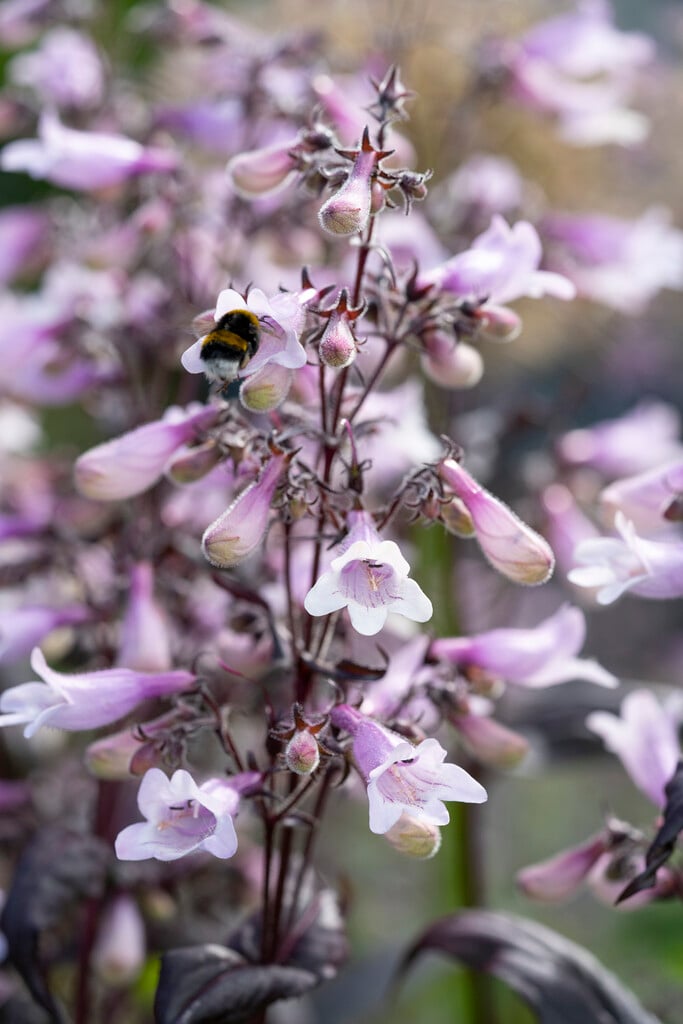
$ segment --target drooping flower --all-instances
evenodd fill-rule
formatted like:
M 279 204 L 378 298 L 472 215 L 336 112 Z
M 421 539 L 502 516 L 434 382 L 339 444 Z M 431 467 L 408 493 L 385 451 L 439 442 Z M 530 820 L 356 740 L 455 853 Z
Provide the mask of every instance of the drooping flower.
M 580 609 L 565 604 L 558 611 L 535 627 L 494 629 L 474 636 L 436 639 L 431 646 L 431 655 L 452 661 L 462 668 L 474 666 L 493 673 L 505 681 L 533 688 L 541 688 L 579 679 L 610 687 L 618 685 L 618 679 L 592 659 L 584 659 L 577 657 L 585 641 L 586 629 L 585 616 Z
M 488 230 L 476 238 L 469 249 L 453 257 L 445 263 L 419 276 L 419 285 L 430 285 L 470 302 L 504 305 L 521 297 L 539 298 L 546 294 L 565 300 L 571 300 L 576 294 L 575 286 L 563 275 L 538 269 L 542 255 L 541 243 L 534 227 L 523 220 L 511 226 L 499 215 L 495 215 Z
M 122 624 L 117 663 L 137 671 L 152 672 L 165 672 L 171 667 L 170 639 L 167 621 L 162 610 L 154 598 L 154 572 L 151 563 L 141 562 L 133 566 L 130 573 L 129 600 Z
M 450 388 L 468 388 L 476 386 L 482 378 L 484 370 L 483 360 L 478 350 L 466 342 L 459 340 L 443 331 L 434 328 L 422 336 L 424 350 L 421 360 L 422 369 L 426 376 L 439 387 Z
M 530 744 L 525 737 L 499 722 L 489 714 L 470 712 L 461 714 L 455 713 L 448 714 L 448 721 L 458 732 L 466 748 L 478 762 L 504 769 L 509 769 L 519 764 L 527 755 Z
M 408 578 L 410 567 L 394 541 L 382 541 L 369 514 L 363 511 L 349 512 L 349 532 L 344 541 L 343 552 L 331 562 L 329 571 L 323 574 L 306 595 L 304 606 L 310 615 L 319 616 L 347 607 L 352 625 L 357 632 L 370 637 L 382 629 L 390 612 L 396 612 L 418 622 L 428 621 L 432 614 L 432 604 L 414 580 Z
M 607 749 L 618 756 L 627 772 L 635 784 L 656 806 L 663 808 L 666 803 L 665 787 L 674 775 L 681 754 L 678 733 L 681 716 L 679 707 L 674 701 L 668 705 L 660 703 L 650 690 L 638 689 L 627 695 L 622 702 L 620 716 L 601 711 L 591 712 L 586 721 L 587 727 L 601 737 Z
M 9 143 L 0 154 L 0 167 L 7 171 L 24 171 L 34 178 L 47 180 L 61 187 L 78 190 L 94 190 L 117 185 L 130 178 L 148 172 L 168 172 L 177 166 L 177 157 L 172 151 L 146 147 L 128 137 L 108 133 L 81 131 L 65 127 L 53 111 L 45 111 L 40 118 L 37 139 L 23 139 Z
M 153 858 L 164 861 L 172 861 L 201 849 L 223 860 L 232 857 L 237 849 L 237 839 L 232 818 L 239 802 L 239 793 L 227 785 L 215 789 L 211 784 L 213 779 L 199 787 L 186 770 L 176 770 L 170 780 L 159 768 L 149 768 L 141 782 L 138 794 L 138 806 L 146 821 L 130 825 L 120 832 L 115 843 L 116 856 L 122 860 L 139 860 Z
M 212 406 L 191 406 L 184 410 L 169 409 L 162 419 L 151 422 L 89 450 L 77 459 L 74 469 L 75 484 L 83 496 L 102 501 L 122 500 L 139 494 L 151 487 L 162 477 L 167 463 L 173 453 L 213 422 L 219 414 L 219 409 Z
M 463 502 L 472 518 L 476 537 L 483 552 L 494 568 L 517 584 L 536 585 L 546 582 L 552 574 L 554 566 L 554 555 L 549 545 L 542 537 L 523 522 L 513 511 L 476 481 L 459 463 L 452 459 L 445 459 L 439 466 L 439 474 L 445 486 Z
M 683 459 L 679 458 L 647 471 L 615 481 L 602 491 L 599 497 L 600 507 L 609 519 L 613 519 L 619 511 L 633 523 L 637 530 L 647 532 L 661 531 L 667 524 L 666 515 L 671 506 L 683 492 Z
M 238 564 L 255 551 L 262 542 L 268 523 L 272 499 L 289 459 L 288 455 L 281 453 L 272 456 L 257 480 L 240 493 L 230 507 L 205 530 L 202 540 L 202 548 L 206 557 L 212 564 L 222 568 L 229 568 Z
M 609 833 L 602 832 L 575 846 L 567 849 L 544 861 L 526 867 L 519 871 L 516 877 L 517 884 L 526 895 L 539 900 L 549 902 L 560 902 L 572 896 L 597 862 L 609 848 Z
M 285 143 L 281 143 L 239 154 L 228 162 L 227 173 L 238 195 L 248 199 L 273 194 L 287 186 L 295 174 L 299 161 L 294 151 L 298 139 L 293 139 Z
M 332 723 L 352 735 L 354 760 L 366 783 L 370 810 L 369 828 L 375 834 L 385 834 L 396 824 L 404 813 L 437 826 L 448 824 L 449 814 L 444 802 L 454 800 L 464 802 L 481 803 L 487 799 L 486 790 L 463 769 L 454 764 L 444 763 L 447 753 L 436 739 L 429 738 L 414 746 L 403 737 L 362 714 L 356 709 L 342 704 L 331 710 Z
M 181 692 L 190 688 L 196 677 L 188 672 L 180 670 L 157 673 L 143 673 L 123 668 L 119 668 L 65 675 L 49 668 L 40 649 L 35 647 L 31 656 L 31 668 L 44 682 L 33 681 L 8 688 L 0 696 L 0 727 L 18 724 L 26 724 L 24 735 L 31 738 L 43 725 L 70 731 L 90 730 L 118 721 L 147 699 Z
M 576 547 L 575 560 L 580 566 L 569 571 L 568 580 L 580 587 L 599 588 L 595 597 L 600 605 L 612 604 L 627 591 L 651 599 L 670 599 L 683 596 L 683 543 L 645 539 L 637 535 L 634 525 L 618 511 L 615 518 L 615 526 L 620 536 L 585 540 Z

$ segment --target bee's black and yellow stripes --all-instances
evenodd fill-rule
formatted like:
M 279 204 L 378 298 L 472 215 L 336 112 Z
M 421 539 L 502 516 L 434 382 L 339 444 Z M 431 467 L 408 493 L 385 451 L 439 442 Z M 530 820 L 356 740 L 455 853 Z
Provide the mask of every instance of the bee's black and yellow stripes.
M 248 310 L 233 310 L 223 315 L 203 340 L 201 348 L 200 357 L 209 364 L 216 361 L 231 360 L 243 366 L 250 360 L 259 348 L 259 322 L 255 314 Z

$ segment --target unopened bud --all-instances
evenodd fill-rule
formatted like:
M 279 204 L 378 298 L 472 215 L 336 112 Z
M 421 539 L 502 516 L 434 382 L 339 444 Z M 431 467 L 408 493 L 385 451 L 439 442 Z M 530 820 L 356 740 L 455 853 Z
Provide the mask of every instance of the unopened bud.
M 129 602 L 123 619 L 117 663 L 121 666 L 143 672 L 162 672 L 170 668 L 172 664 L 168 626 L 164 613 L 155 600 L 154 595 L 154 572 L 151 564 L 145 562 L 134 565 L 131 570 L 130 579 Z
M 402 854 L 417 859 L 429 859 L 437 853 L 441 844 L 441 832 L 438 826 L 424 819 L 413 817 L 404 813 L 399 819 L 384 835 L 393 847 Z
M 486 305 L 479 310 L 478 320 L 482 334 L 489 340 L 507 342 L 513 341 L 520 335 L 522 328 L 522 320 L 515 312 L 504 306 Z
M 332 234 L 345 236 L 363 231 L 367 225 L 371 213 L 372 197 L 372 180 L 378 160 L 384 155 L 375 150 L 370 143 L 368 133 L 366 128 L 361 147 L 355 154 L 354 164 L 343 186 L 326 201 L 319 212 L 320 223 L 324 230 Z
M 97 938 L 92 951 L 92 963 L 97 974 L 110 985 L 124 985 L 130 983 L 140 972 L 144 963 L 146 952 L 145 926 L 136 902 L 128 894 L 120 894 L 106 908 L 101 918 Z
M 379 182 L 375 181 L 371 187 L 371 214 L 376 214 L 381 212 L 386 206 L 386 190 Z
M 227 568 L 237 565 L 255 551 L 262 542 L 268 524 L 271 502 L 287 461 L 286 455 L 275 455 L 270 459 L 258 480 L 247 487 L 226 511 L 207 528 L 202 539 L 202 547 L 205 555 L 212 564 L 222 568 Z
M 298 775 L 311 775 L 317 768 L 320 761 L 320 751 L 318 741 L 314 735 L 306 729 L 301 729 L 296 731 L 288 743 L 284 755 L 287 768 Z
M 450 723 L 458 730 L 471 754 L 479 761 L 501 768 L 511 768 L 520 763 L 525 757 L 529 749 L 528 741 L 522 736 L 488 716 L 471 714 L 449 716 Z
M 240 389 L 240 402 L 247 409 L 253 412 L 262 413 L 272 411 L 283 402 L 290 390 L 293 375 L 292 370 L 274 363 L 269 363 L 244 380 Z
M 143 746 L 147 746 L 154 737 L 169 730 L 178 722 L 179 716 L 192 713 L 188 708 L 184 712 L 178 708 L 140 726 L 139 732 L 129 728 L 106 736 L 90 744 L 86 749 L 84 760 L 87 770 L 96 778 L 108 781 L 121 781 L 130 779 L 132 774 L 144 774 L 146 767 L 139 771 L 133 771 L 133 763 Z M 157 760 L 154 765 L 159 765 Z
M 222 455 L 220 448 L 214 439 L 210 439 L 201 444 L 190 448 L 186 448 L 173 455 L 166 468 L 166 474 L 173 482 L 181 485 L 194 482 L 202 478 L 208 473 L 221 461 Z
M 484 366 L 480 353 L 472 346 L 440 331 L 432 330 L 423 337 L 425 351 L 421 360 L 423 372 L 436 385 L 447 388 L 469 388 L 477 385 L 483 376 Z
M 453 497 L 449 502 L 440 505 L 439 517 L 448 532 L 463 539 L 468 539 L 475 536 L 475 527 L 471 516 L 465 505 L 460 499 Z
M 508 507 L 484 488 L 461 466 L 454 459 L 446 459 L 439 465 L 439 474 L 444 484 L 460 498 L 471 515 L 477 539 L 484 554 L 495 569 L 514 582 L 525 585 L 536 585 L 546 582 L 552 574 L 555 560 L 551 548 L 542 537 L 528 526 Z
M 293 151 L 298 142 L 294 140 L 284 145 L 276 145 L 236 155 L 228 162 L 226 170 L 238 195 L 248 199 L 273 194 L 286 186 L 297 169 L 298 161 Z
M 572 896 L 579 886 L 608 848 L 609 837 L 605 834 L 599 834 L 581 844 L 566 850 L 547 860 L 524 868 L 517 874 L 516 881 L 525 894 L 536 899 L 549 902 L 560 902 Z
M 319 353 L 321 361 L 331 368 L 340 369 L 349 365 L 355 360 L 357 352 L 356 342 L 347 317 L 344 313 L 335 312 L 329 318 L 319 345 Z

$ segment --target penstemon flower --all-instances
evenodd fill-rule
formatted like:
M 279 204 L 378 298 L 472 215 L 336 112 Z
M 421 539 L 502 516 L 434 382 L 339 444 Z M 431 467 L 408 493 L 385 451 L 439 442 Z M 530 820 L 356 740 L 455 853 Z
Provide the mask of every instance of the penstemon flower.
M 331 561 L 329 571 L 321 576 L 305 597 L 304 606 L 310 615 L 321 616 L 346 607 L 353 627 L 359 633 L 369 636 L 376 634 L 382 629 L 391 611 L 418 622 L 428 621 L 432 614 L 432 604 L 415 581 L 408 577 L 410 567 L 395 542 L 382 540 L 375 528 L 371 517 L 364 511 L 349 513 L 349 531 L 345 539 L 343 553 Z
M 619 511 L 614 518 L 619 537 L 607 537 L 583 540 L 576 548 L 574 556 L 579 565 L 568 573 L 569 580 L 578 586 L 597 588 L 597 601 L 601 604 L 611 604 L 628 591 L 652 599 L 672 599 L 683 596 L 683 547 L 678 542 L 643 539 L 637 534 L 634 525 Z
M 385 834 L 396 824 L 404 813 L 438 827 L 449 823 L 449 814 L 444 802 L 453 800 L 480 803 L 488 799 L 485 789 L 463 769 L 454 764 L 444 763 L 447 753 L 435 739 L 426 739 L 415 746 L 400 736 L 345 704 L 333 708 L 331 719 L 334 725 L 353 735 L 353 758 L 366 783 L 370 814 L 369 825 L 371 832 Z
M 153 673 L 139 672 L 124 668 L 107 669 L 88 673 L 65 675 L 49 668 L 40 649 L 35 648 L 31 656 L 31 666 L 44 682 L 28 682 L 5 690 L 0 697 L 0 726 L 26 723 L 24 735 L 31 738 L 43 725 L 70 731 L 93 729 L 119 720 L 147 699 L 181 692 L 189 689 L 195 681 L 195 676 L 188 672 L 179 670 Z
M 170 779 L 159 769 L 151 768 L 144 776 L 138 792 L 138 806 L 147 821 L 128 826 L 116 838 L 116 854 L 122 860 L 138 860 L 152 858 L 168 861 L 202 850 L 222 859 L 232 858 L 237 849 L 237 839 L 232 818 L 237 808 L 239 797 L 237 791 L 226 786 L 217 791 L 207 783 L 199 787 L 187 771 L 177 770 Z

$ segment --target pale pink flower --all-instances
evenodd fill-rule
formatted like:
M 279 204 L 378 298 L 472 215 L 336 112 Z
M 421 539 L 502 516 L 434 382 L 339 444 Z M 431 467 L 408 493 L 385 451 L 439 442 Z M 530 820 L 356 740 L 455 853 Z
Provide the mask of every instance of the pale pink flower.
M 181 670 L 158 673 L 143 673 L 124 668 L 119 668 L 65 675 L 50 668 L 39 648 L 34 648 L 31 657 L 31 668 L 44 682 L 33 681 L 11 687 L 0 694 L 0 727 L 25 723 L 24 736 L 31 737 L 43 726 L 75 731 L 94 729 L 117 721 L 147 699 L 181 692 L 190 688 L 195 681 L 195 675 Z
M 444 264 L 420 275 L 419 283 L 428 284 L 465 300 L 503 305 L 524 296 L 539 298 L 547 294 L 563 300 L 571 300 L 575 295 L 576 289 L 569 279 L 560 274 L 538 269 L 542 255 L 541 243 L 534 227 L 529 222 L 519 221 L 512 227 L 499 215 L 495 215 L 488 230 L 477 237 L 469 249 L 453 257 Z
M 7 171 L 24 171 L 34 178 L 47 180 L 62 187 L 79 190 L 94 190 L 116 185 L 134 176 L 149 172 L 169 172 L 177 166 L 177 157 L 172 151 L 145 147 L 133 140 L 121 135 L 107 133 L 81 131 L 65 127 L 53 111 L 46 111 L 41 117 L 38 128 L 38 139 L 12 141 L 0 152 L 0 167 Z
M 345 539 L 342 553 L 331 562 L 329 571 L 321 576 L 305 597 L 304 606 L 310 615 L 319 616 L 347 607 L 352 625 L 357 632 L 370 637 L 382 629 L 390 612 L 395 612 L 419 622 L 427 621 L 432 615 L 432 604 L 415 581 L 408 578 L 410 567 L 395 542 L 382 540 L 375 528 L 371 517 L 367 512 L 358 511 L 349 514 L 350 529 Z
M 433 656 L 446 659 L 464 668 L 475 666 L 495 674 L 505 681 L 532 688 L 543 688 L 574 680 L 584 680 L 611 688 L 618 684 L 617 678 L 592 659 L 582 659 L 577 656 L 585 641 L 586 631 L 585 616 L 580 609 L 564 604 L 558 611 L 533 628 L 508 628 L 496 629 L 473 636 L 438 639 L 432 643 L 431 652 Z
M 237 838 L 232 819 L 239 801 L 239 793 L 225 784 L 216 790 L 211 784 L 213 779 L 199 787 L 186 770 L 178 769 L 170 779 L 158 768 L 149 768 L 141 782 L 138 794 L 138 806 L 146 821 L 128 826 L 116 837 L 115 848 L 117 857 L 122 860 L 139 860 L 153 858 L 164 861 L 175 860 L 190 853 L 202 850 L 222 859 L 232 858 L 237 849 Z
M 191 406 L 183 410 L 176 408 L 169 409 L 161 420 L 153 421 L 87 451 L 76 460 L 74 471 L 75 482 L 80 493 L 89 498 L 101 501 L 123 500 L 146 491 L 160 480 L 170 458 L 178 449 L 196 436 L 217 418 L 220 410 L 214 406 Z
M 298 338 L 297 332 L 300 328 L 303 311 L 297 296 L 289 294 L 268 299 L 260 289 L 252 288 L 246 298 L 232 288 L 220 291 L 213 316 L 213 321 L 218 322 L 226 313 L 238 310 L 246 310 L 259 317 L 260 331 L 259 349 L 240 372 L 240 376 L 248 377 L 269 364 L 274 363 L 286 369 L 297 369 L 306 364 L 306 353 Z M 206 372 L 206 364 L 200 357 L 203 341 L 203 336 L 181 354 L 181 363 L 187 372 L 195 374 Z
M 229 508 L 205 529 L 202 541 L 202 548 L 206 557 L 212 564 L 222 568 L 232 567 L 243 561 L 261 545 L 269 522 L 271 502 L 288 461 L 288 455 L 278 454 L 269 460 L 258 479 L 241 492 Z
M 11 60 L 8 66 L 8 78 L 17 84 L 33 88 L 45 103 L 55 103 L 64 107 L 84 108 L 97 106 L 102 98 L 104 87 L 104 73 L 101 61 L 93 42 L 85 35 L 69 27 L 59 25 L 45 33 L 38 48 L 32 52 L 19 54 Z
M 347 705 L 338 705 L 332 711 L 331 718 L 334 725 L 352 734 L 354 760 L 367 785 L 370 814 L 369 828 L 375 834 L 385 834 L 398 822 L 404 813 L 437 826 L 448 824 L 449 814 L 444 801 L 481 803 L 487 799 L 486 790 L 463 769 L 454 764 L 444 763 L 447 753 L 436 739 L 428 738 L 415 746 L 402 737 Z
M 445 486 L 461 500 L 472 518 L 476 537 L 484 554 L 495 569 L 514 582 L 526 585 L 536 585 L 546 582 L 552 574 L 554 566 L 554 555 L 549 545 L 542 537 L 523 522 L 513 511 L 476 481 L 459 463 L 452 459 L 446 459 L 439 465 L 439 474 Z
M 652 692 L 640 688 L 626 696 L 622 702 L 620 715 L 599 711 L 591 713 L 586 720 L 587 727 L 602 738 L 607 749 L 618 756 L 627 772 L 637 787 L 658 807 L 663 808 L 666 803 L 665 787 L 674 775 L 681 753 L 678 735 L 681 715 L 679 706 L 672 700 L 668 706 L 659 702 Z
M 151 563 L 141 562 L 131 568 L 129 582 L 129 599 L 122 623 L 117 663 L 137 671 L 160 672 L 168 670 L 172 664 L 168 624 L 164 614 L 154 597 L 154 571 Z
M 575 561 L 580 565 L 568 573 L 569 581 L 580 587 L 599 588 L 596 597 L 599 604 L 606 605 L 613 603 L 627 591 L 651 599 L 670 599 L 683 596 L 683 544 L 679 541 L 663 541 L 644 539 L 637 534 L 634 526 L 621 512 L 617 512 L 614 523 L 620 537 L 604 537 L 582 541 L 575 550 Z
M 609 833 L 599 833 L 580 844 L 565 850 L 546 860 L 526 867 L 519 871 L 516 877 L 517 884 L 526 895 L 539 900 L 552 903 L 564 901 L 573 895 L 609 847 Z

